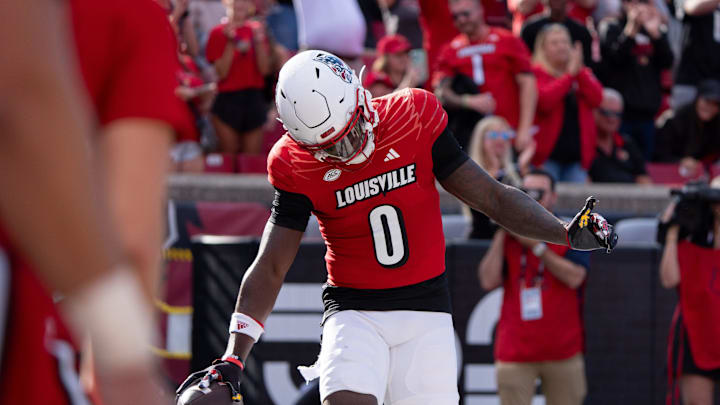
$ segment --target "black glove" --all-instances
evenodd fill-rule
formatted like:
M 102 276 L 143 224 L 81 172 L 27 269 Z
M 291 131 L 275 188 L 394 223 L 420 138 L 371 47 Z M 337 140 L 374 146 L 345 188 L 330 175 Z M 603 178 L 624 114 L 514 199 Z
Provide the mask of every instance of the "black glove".
M 239 403 L 242 397 L 240 394 L 240 385 L 242 377 L 243 368 L 233 362 L 216 359 L 212 365 L 203 370 L 193 373 L 189 376 L 185 380 L 176 391 L 178 398 L 185 389 L 195 384 L 199 379 L 199 384 L 200 388 L 208 388 L 212 382 L 220 382 L 227 383 L 230 387 L 232 391 L 232 400 Z
M 585 207 L 581 210 L 567 226 L 568 241 L 571 248 L 577 250 L 586 250 L 606 249 L 607 254 L 616 246 L 618 238 L 617 234 L 615 234 L 613 226 L 609 224 L 602 216 L 591 212 L 598 200 L 591 196 L 586 201 Z

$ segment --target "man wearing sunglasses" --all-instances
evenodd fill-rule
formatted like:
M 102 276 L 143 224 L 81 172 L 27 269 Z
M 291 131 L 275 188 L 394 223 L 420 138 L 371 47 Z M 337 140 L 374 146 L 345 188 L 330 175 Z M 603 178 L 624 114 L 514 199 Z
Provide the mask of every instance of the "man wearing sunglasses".
M 531 140 L 530 130 L 534 117 L 537 98 L 537 90 L 534 76 L 530 70 L 530 54 L 525 44 L 506 29 L 490 26 L 485 23 L 483 7 L 478 0 L 450 0 L 449 5 L 454 24 L 461 33 L 445 46 L 439 55 L 437 64 L 438 68 L 434 73 L 433 82 L 436 94 L 445 107 L 475 111 L 483 115 L 497 115 L 505 118 L 517 132 L 516 147 L 522 149 L 529 145 Z M 469 77 L 477 88 L 477 94 L 458 94 L 452 87 L 453 81 L 459 77 Z
M 595 112 L 595 119 L 597 130 L 597 149 L 595 158 L 588 173 L 593 182 L 618 183 L 633 183 L 648 184 L 652 182 L 646 171 L 645 160 L 640 149 L 631 138 L 621 134 L 619 130 L 622 118 L 624 105 L 622 95 L 614 89 L 606 88 L 603 92 L 603 99 L 601 104 Z
M 586 393 L 586 384 L 583 355 L 583 325 L 581 319 L 581 298 L 589 262 L 589 252 L 574 251 L 559 245 L 551 245 L 514 234 L 500 228 L 495 234 L 489 249 L 479 265 L 478 274 L 482 287 L 487 290 L 504 287 L 503 304 L 495 338 L 495 360 L 498 391 L 502 405 L 530 405 L 536 389 L 536 380 L 540 378 L 546 403 L 558 405 L 580 405 Z M 523 190 L 551 212 L 556 200 L 555 182 L 549 172 L 534 168 L 523 180 Z

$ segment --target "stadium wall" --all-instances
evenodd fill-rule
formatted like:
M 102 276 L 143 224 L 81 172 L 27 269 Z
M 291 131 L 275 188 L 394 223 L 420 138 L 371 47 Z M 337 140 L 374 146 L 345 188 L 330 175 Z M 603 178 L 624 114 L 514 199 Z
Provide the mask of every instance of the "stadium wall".
M 640 186 L 633 184 L 567 184 L 559 183 L 558 188 L 558 199 L 555 210 L 564 215 L 573 214 L 583 207 L 586 197 L 592 195 L 599 199 L 598 211 L 605 213 L 611 213 L 625 217 L 636 216 L 655 216 L 664 209 L 669 199 L 668 186 Z M 217 202 L 254 202 L 263 204 L 269 207 L 274 195 L 274 190 L 264 175 L 245 175 L 241 176 L 223 175 L 208 175 L 175 174 L 169 177 L 170 198 L 176 201 L 192 202 L 196 201 Z M 456 198 L 445 191 L 442 187 L 438 187 L 441 207 L 443 214 L 457 214 L 461 212 L 461 204 Z
M 586 361 L 589 393 L 586 404 L 662 404 L 665 397 L 665 365 L 667 332 L 676 300 L 675 293 L 661 289 L 658 279 L 659 248 L 654 245 L 624 245 L 610 255 L 593 252 L 585 293 Z M 244 386 L 247 403 L 286 405 L 292 404 L 303 384 L 296 366 L 313 364 L 319 351 L 321 308 L 320 290 L 326 276 L 323 258 L 325 250 L 323 243 L 303 243 L 283 287 L 273 313 L 266 322 L 266 334 L 256 346 L 248 363 L 248 373 Z M 449 275 L 459 356 L 459 385 L 464 405 L 498 404 L 492 360 L 494 331 L 502 299 L 502 289 L 488 293 L 481 290 L 476 279 L 476 267 L 488 246 L 486 242 L 454 241 L 447 244 L 446 266 Z M 193 268 L 192 369 L 203 368 L 224 351 L 227 337 L 227 326 L 243 272 L 254 258 L 258 247 L 258 239 L 205 236 L 197 235 L 192 241 Z M 533 405 L 544 404 L 539 395 Z

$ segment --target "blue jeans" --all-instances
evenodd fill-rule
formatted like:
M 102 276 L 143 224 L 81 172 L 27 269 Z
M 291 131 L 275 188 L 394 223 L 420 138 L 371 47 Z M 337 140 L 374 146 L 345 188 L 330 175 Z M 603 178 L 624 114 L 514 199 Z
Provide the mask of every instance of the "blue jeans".
M 551 160 L 547 160 L 542 167 L 554 177 L 557 182 L 586 183 L 588 176 L 587 172 L 579 162 L 571 163 L 561 163 Z
M 620 132 L 629 136 L 634 140 L 641 150 L 646 161 L 650 161 L 654 152 L 655 144 L 655 136 L 656 130 L 653 120 L 641 121 L 643 120 L 624 120 L 621 125 Z

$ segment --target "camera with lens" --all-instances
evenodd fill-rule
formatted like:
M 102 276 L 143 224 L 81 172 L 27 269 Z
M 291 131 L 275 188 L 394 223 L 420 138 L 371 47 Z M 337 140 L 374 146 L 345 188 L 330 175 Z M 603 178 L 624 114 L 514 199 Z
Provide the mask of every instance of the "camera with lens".
M 713 219 L 711 205 L 720 203 L 720 189 L 716 188 L 711 188 L 706 182 L 692 182 L 679 189 L 673 189 L 670 193 L 674 198 L 676 202 L 676 206 L 672 217 L 669 223 L 680 225 L 681 230 L 681 234 L 693 234 L 708 228 L 713 223 Z

